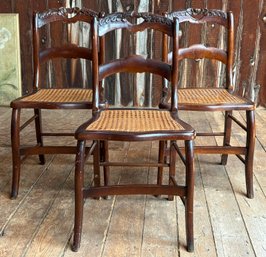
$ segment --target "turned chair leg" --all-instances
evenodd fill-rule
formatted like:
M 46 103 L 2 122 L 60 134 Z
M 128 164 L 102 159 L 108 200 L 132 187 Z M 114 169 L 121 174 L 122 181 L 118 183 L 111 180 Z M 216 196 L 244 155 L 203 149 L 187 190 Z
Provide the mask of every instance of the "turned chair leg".
M 185 146 L 186 166 L 186 181 L 187 193 L 185 199 L 185 208 L 186 228 L 187 248 L 188 253 L 189 252 L 193 252 L 194 250 L 194 242 L 193 221 L 193 208 L 194 188 L 194 159 L 193 146 L 193 142 L 190 140 L 186 141 L 185 142 Z
M 252 110 L 250 111 L 246 111 L 247 128 L 247 132 L 246 143 L 247 150 L 245 158 L 245 173 L 246 183 L 247 197 L 250 198 L 254 198 L 253 179 L 253 162 L 254 158 L 255 140 L 255 135 L 256 131 L 255 124 L 255 112 L 256 111 Z
M 35 119 L 35 125 L 36 135 L 37 143 L 39 146 L 43 146 L 42 130 L 42 126 L 41 111 L 40 109 L 34 109 Z M 45 156 L 42 154 L 39 155 L 40 164 L 45 164 Z
M 20 148 L 20 119 L 21 109 L 13 109 L 12 111 L 11 126 L 11 135 L 12 155 L 12 161 L 13 167 L 11 195 L 11 199 L 15 199 L 17 197 L 19 188 L 20 176 L 21 163 Z
M 80 245 L 82 229 L 83 215 L 83 210 L 84 198 L 83 194 L 84 180 L 84 172 L 85 150 L 85 141 L 78 141 L 77 147 L 77 151 L 75 165 L 75 207 L 74 228 L 74 237 L 73 241 L 72 250 L 76 252 L 79 249 Z
M 226 111 L 225 114 L 224 131 L 224 135 L 223 146 L 228 146 L 230 145 L 231 133 L 232 123 L 232 119 L 228 116 L 231 115 L 232 115 L 232 111 Z M 228 158 L 228 154 L 222 154 L 221 160 L 221 164 L 226 166 Z

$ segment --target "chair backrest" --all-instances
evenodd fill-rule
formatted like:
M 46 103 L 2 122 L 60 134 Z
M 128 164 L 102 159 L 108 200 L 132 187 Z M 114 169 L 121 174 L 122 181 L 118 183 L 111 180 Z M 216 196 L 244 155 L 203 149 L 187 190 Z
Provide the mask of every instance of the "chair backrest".
M 190 9 L 172 12 L 165 15 L 170 19 L 178 19 L 180 24 L 185 23 L 194 24 L 209 24 L 213 27 L 219 25 L 225 28 L 226 36 L 226 41 L 224 49 L 218 45 L 218 40 L 216 41 L 216 45 L 212 46 L 205 45 L 204 43 L 200 43 L 189 45 L 184 47 L 180 47 L 178 55 L 178 60 L 180 61 L 184 59 L 192 59 L 196 60 L 203 59 L 217 60 L 225 64 L 226 81 L 225 88 L 231 91 L 233 90 L 233 70 L 234 48 L 234 27 L 233 16 L 232 12 L 225 12 L 221 10 L 195 9 L 188 8 Z M 210 37 L 211 39 L 212 35 L 207 33 L 206 38 Z M 171 61 L 171 53 L 168 57 Z M 165 43 L 164 46 L 168 46 Z M 223 32 L 225 30 L 220 30 Z M 166 37 L 163 38 L 166 40 Z M 163 58 L 167 59 L 167 57 Z
M 97 17 L 97 13 L 91 10 L 84 8 L 80 9 L 76 7 L 74 8 L 68 8 L 50 9 L 43 12 L 36 12 L 33 16 L 33 34 L 34 78 L 34 90 L 40 87 L 40 81 L 41 65 L 55 59 L 61 58 L 68 59 L 83 59 L 92 60 L 92 50 L 88 47 L 80 46 L 79 42 L 71 42 L 74 41 L 68 38 L 73 30 L 72 31 L 70 25 L 76 24 L 79 26 L 83 23 L 87 24 L 87 27 L 91 26 L 94 17 Z M 64 34 L 55 35 L 55 38 L 49 38 L 45 40 L 42 29 L 46 29 L 44 33 L 49 34 L 51 28 L 56 25 L 63 25 L 65 30 Z M 87 36 L 87 39 L 82 40 L 90 42 L 90 36 Z M 55 72 L 60 74 L 62 69 L 57 69 Z M 79 33 L 80 27 L 77 28 L 77 33 Z M 59 86 L 64 87 L 64 84 Z
M 178 71 L 177 62 L 178 42 L 178 35 L 179 27 L 176 19 L 171 20 L 163 16 L 146 13 L 113 13 L 94 21 L 93 35 L 93 73 L 94 77 L 93 82 L 94 92 L 93 103 L 93 113 L 98 112 L 100 108 L 100 93 L 99 86 L 101 81 L 111 75 L 121 73 L 147 73 L 161 76 L 171 82 L 172 91 L 171 112 L 177 112 L 177 75 Z M 126 30 L 131 33 L 146 32 L 149 30 L 157 31 L 168 36 L 173 39 L 173 47 L 174 57 L 171 65 L 164 62 L 160 59 L 151 57 L 145 57 L 137 53 L 136 48 L 131 46 L 130 53 L 128 56 L 118 57 L 99 64 L 97 58 L 98 46 L 99 38 L 104 37 L 112 31 L 116 31 L 116 35 L 119 30 Z M 125 83 L 124 87 L 130 86 Z

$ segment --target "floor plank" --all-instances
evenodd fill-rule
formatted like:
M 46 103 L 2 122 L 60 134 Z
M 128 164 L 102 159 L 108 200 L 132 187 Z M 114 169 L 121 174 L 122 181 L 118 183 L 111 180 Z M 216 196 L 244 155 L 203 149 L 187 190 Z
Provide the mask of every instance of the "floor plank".
M 240 211 L 248 233 L 249 238 L 252 243 L 253 249 L 257 256 L 263 256 L 266 254 L 266 250 L 264 246 L 266 245 L 266 239 L 264 235 L 266 234 L 266 229 L 265 212 L 266 208 L 265 185 L 266 181 L 265 180 L 266 175 L 265 172 L 266 162 L 265 155 L 265 151 L 260 143 L 256 140 L 255 154 L 254 159 L 254 186 L 255 196 L 256 200 L 245 198 L 245 190 L 244 192 L 245 186 L 244 166 L 235 156 L 230 156 L 226 168 L 227 173 L 235 195 Z M 234 133 L 235 139 L 239 144 L 243 145 L 245 142 L 245 134 L 239 130 L 238 134 Z M 242 169 L 238 168 L 242 166 Z
M 145 200 L 145 205 L 144 224 L 142 240 L 141 255 L 139 255 L 143 257 L 148 256 L 167 256 L 172 257 L 177 256 L 178 252 L 177 222 L 176 205 L 176 201 L 168 201 L 164 195 L 160 198 L 156 198 L 153 196 L 147 196 Z M 157 168 L 149 168 L 149 183 L 156 183 Z M 151 150 L 151 160 L 156 161 L 158 154 L 158 147 L 153 147 Z M 166 174 L 168 174 L 168 169 L 166 169 Z M 167 184 L 167 180 L 163 183 Z
M 82 236 L 80 249 L 78 253 L 75 253 L 70 250 L 70 247 L 67 248 L 64 257 L 78 256 L 87 256 L 89 251 L 91 256 L 103 256 L 103 253 L 108 232 L 116 200 L 116 197 L 111 197 L 107 200 L 100 199 L 102 200 L 87 199 L 84 208 L 84 219 Z M 127 146 L 122 145 L 117 143 L 115 147 L 113 143 L 108 146 L 113 150 L 110 153 L 110 160 L 123 161 L 127 152 Z M 121 174 L 121 168 L 117 167 L 112 167 L 111 171 L 110 180 L 110 184 L 116 184 L 119 182 Z M 72 244 L 72 236 L 69 244 Z
M 112 197 L 108 200 L 87 200 L 85 204 L 83 232 L 80 251 L 76 253 L 71 252 L 74 204 L 73 199 L 74 195 L 73 186 L 74 156 L 58 155 L 47 155 L 46 165 L 39 165 L 37 156 L 30 157 L 23 163 L 21 175 L 21 184 L 18 200 L 9 200 L 11 176 L 10 124 L 11 112 L 9 108 L 0 108 L 0 226 L 2 234 L 0 238 L 0 256 L 60 256 L 113 257 L 136 256 L 140 257 L 152 256 L 167 257 L 172 256 L 191 257 L 208 256 L 212 257 L 237 256 L 249 256 L 264 257 L 266 253 L 266 219 L 265 215 L 266 205 L 266 154 L 265 150 L 266 114 L 265 109 L 260 108 L 256 110 L 257 132 L 254 165 L 254 177 L 255 199 L 248 199 L 245 195 L 244 166 L 236 157 L 230 156 L 226 167 L 219 165 L 220 159 L 219 155 L 203 155 L 195 156 L 195 192 L 194 215 L 195 249 L 194 253 L 186 253 L 185 246 L 184 208 L 180 199 L 169 201 L 151 196 L 126 196 Z M 121 161 L 129 159 L 137 162 L 142 158 L 156 160 L 158 143 L 140 145 L 133 143 L 126 144 L 113 142 L 110 146 L 111 158 Z M 91 115 L 87 112 L 43 111 L 46 130 L 55 130 L 53 121 L 57 121 L 57 130 L 72 131 Z M 157 171 L 153 168 L 139 169 L 131 168 L 126 172 L 121 168 L 112 168 L 111 183 L 155 181 Z M 181 113 L 181 117 L 190 122 L 197 129 L 207 129 L 217 131 L 223 128 L 223 114 L 218 112 L 214 113 Z M 35 143 L 34 125 L 23 133 L 23 144 Z M 242 145 L 245 140 L 243 132 L 234 126 L 236 130 L 233 134 L 232 142 L 237 145 Z M 86 183 L 92 183 L 92 167 L 86 164 Z M 221 139 L 211 137 L 206 140 L 197 139 L 197 143 L 221 143 Z M 177 178 L 181 182 L 184 174 L 179 160 L 177 166 Z M 22 113 L 23 120 L 32 115 L 30 110 Z M 75 139 L 71 138 L 62 143 L 76 145 Z M 61 142 L 57 139 L 53 138 L 45 141 L 45 143 Z M 236 112 L 237 117 L 245 119 L 244 114 Z M 203 122 L 199 123 L 199 114 Z M 64 125 L 67 118 L 68 124 Z
M 179 226 L 178 227 L 180 238 L 180 256 L 185 257 L 189 257 L 193 256 L 197 257 L 204 256 L 214 257 L 217 256 L 215 243 L 213 234 L 213 230 L 210 217 L 209 210 L 205 188 L 205 186 L 203 182 L 201 166 L 199 160 L 199 156 L 195 155 L 195 181 L 194 204 L 194 231 L 195 249 L 194 253 L 187 253 L 185 246 L 186 246 L 184 238 L 185 233 L 185 229 L 184 225 L 185 223 L 183 202 L 179 199 L 177 199 L 178 207 L 177 211 L 178 213 Z M 196 117 L 191 117 L 187 112 L 182 113 L 182 118 L 186 121 L 192 124 L 199 126 Z M 204 144 L 202 138 L 198 137 L 196 140 L 196 144 Z M 182 175 L 178 180 L 184 179 L 184 174 L 180 174 Z
M 145 196 L 141 195 L 139 196 L 117 196 L 114 204 L 114 208 L 111 219 L 102 254 L 101 256 L 107 257 L 112 256 L 140 256 L 142 236 L 144 223 Z M 126 168 L 121 169 L 121 177 L 118 184 L 135 183 L 146 183 L 148 178 L 147 168 Z M 128 151 L 126 155 L 125 161 L 133 162 L 141 159 L 145 160 L 149 160 L 150 151 L 145 151 L 145 149 L 149 149 L 145 143 L 138 147 L 136 143 L 130 143 Z M 142 145 L 145 145 L 144 150 L 140 151 Z
M 51 165 L 36 183 L 14 215 L 12 217 L 5 229 L 4 236 L 5 240 L 0 242 L 0 252 L 4 249 L 8 248 L 10 251 L 7 256 L 23 256 L 36 234 L 50 210 L 55 198 L 65 182 L 66 177 L 68 177 L 70 172 L 69 167 L 70 162 L 73 166 L 73 159 L 65 160 L 65 157 L 59 156 Z M 9 248 L 11 244 L 13 248 Z M 15 202 L 20 200 L 14 200 Z
M 243 220 L 240 213 L 238 204 L 235 198 L 235 194 L 230 183 L 226 170 L 222 165 L 217 165 L 220 161 L 220 156 L 214 155 L 200 155 L 199 158 L 202 177 L 206 194 L 214 238 L 218 256 L 255 256 L 254 251 Z M 204 139 L 206 144 L 216 144 L 214 138 L 209 137 Z M 202 124 L 198 124 L 206 131 L 211 131 L 211 127 L 208 123 Z M 196 114 L 190 114 L 195 116 L 196 120 L 194 124 L 199 121 Z

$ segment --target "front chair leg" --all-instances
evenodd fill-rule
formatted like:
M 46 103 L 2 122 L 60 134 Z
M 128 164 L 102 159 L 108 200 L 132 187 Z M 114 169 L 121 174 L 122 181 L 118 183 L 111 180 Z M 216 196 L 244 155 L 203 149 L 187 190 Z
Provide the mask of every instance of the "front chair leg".
M 12 155 L 12 161 L 13 167 L 11 195 L 11 199 L 16 199 L 16 198 L 18 194 L 20 177 L 21 162 L 20 149 L 20 119 L 21 109 L 13 109 L 12 111 L 11 126 L 11 135 Z
M 255 126 L 255 112 L 256 111 L 252 110 L 250 111 L 246 111 L 247 128 L 247 132 L 246 143 L 247 150 L 245 158 L 245 173 L 246 183 L 247 197 L 250 198 L 254 198 L 253 179 L 253 162 L 254 158 L 255 140 L 256 129 Z
M 194 242 L 193 221 L 193 213 L 194 191 L 194 159 L 193 142 L 190 140 L 186 141 L 185 140 L 185 145 L 186 167 L 186 183 L 187 191 L 185 199 L 185 210 L 186 224 L 186 228 L 187 248 L 188 252 L 193 252 L 194 250 Z
M 42 129 L 42 123 L 41 110 L 39 109 L 34 109 L 35 119 L 35 126 L 36 134 L 37 144 L 42 147 L 43 146 Z M 45 164 L 45 156 L 42 154 L 39 155 L 40 164 Z
M 230 144 L 231 135 L 232 123 L 232 119 L 228 116 L 231 115 L 232 115 L 232 111 L 226 111 L 225 114 L 224 131 L 224 135 L 223 146 L 229 146 Z M 221 164 L 226 166 L 228 158 L 228 154 L 222 154 L 221 160 Z
M 83 193 L 84 181 L 84 173 L 85 151 L 85 141 L 78 141 L 77 145 L 77 149 L 75 165 L 75 207 L 74 228 L 74 236 L 72 250 L 76 252 L 79 249 L 80 245 L 82 229 L 83 215 L 83 211 L 84 197 Z

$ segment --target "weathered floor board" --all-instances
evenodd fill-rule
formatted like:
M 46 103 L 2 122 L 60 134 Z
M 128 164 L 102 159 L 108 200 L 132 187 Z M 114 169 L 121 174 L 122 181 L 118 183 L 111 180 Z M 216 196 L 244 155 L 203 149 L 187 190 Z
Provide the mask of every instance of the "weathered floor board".
M 0 256 L 7 257 L 37 256 L 66 257 L 82 256 L 87 257 L 109 257 L 130 256 L 143 257 L 156 256 L 160 257 L 191 256 L 200 257 L 250 256 L 262 257 L 266 256 L 266 136 L 266 109 L 257 109 L 257 134 L 254 165 L 254 178 L 255 198 L 251 200 L 245 197 L 244 165 L 235 157 L 230 156 L 226 166 L 220 166 L 220 156 L 212 155 L 201 155 L 195 157 L 195 201 L 194 216 L 195 250 L 192 254 L 185 251 L 185 243 L 184 206 L 178 197 L 173 201 L 167 201 L 165 196 L 157 198 L 150 196 L 127 196 L 111 197 L 107 200 L 87 200 L 84 209 L 84 221 L 81 247 L 78 253 L 71 252 L 74 205 L 74 156 L 60 155 L 46 155 L 46 165 L 39 165 L 37 156 L 29 157 L 23 164 L 21 174 L 21 182 L 18 200 L 9 200 L 11 176 L 10 121 L 11 112 L 9 108 L 0 108 Z M 110 156 L 113 160 L 124 161 L 157 160 L 158 143 L 146 143 L 139 145 L 135 143 L 112 143 L 110 147 Z M 73 130 L 91 115 L 87 112 L 78 112 L 48 111 L 43 113 L 45 130 Z M 156 181 L 156 168 L 131 168 L 126 171 L 119 167 L 112 167 L 111 181 L 115 183 Z M 190 113 L 181 113 L 181 117 L 192 124 L 197 130 L 206 129 L 217 131 L 223 127 L 223 113 Z M 23 144 L 29 144 L 35 140 L 32 127 L 23 133 Z M 245 140 L 243 132 L 238 130 L 233 133 L 232 142 L 241 145 Z M 183 182 L 183 163 L 177 161 L 177 181 Z M 92 183 L 92 167 L 86 164 L 86 183 Z M 197 143 L 221 143 L 221 139 L 211 137 L 204 141 L 199 137 Z M 65 143 L 75 145 L 75 140 L 71 139 Z M 53 129 L 53 124 L 56 119 L 57 129 Z M 245 116 L 241 113 L 235 113 L 238 117 Z M 32 115 L 26 111 L 23 117 Z M 56 141 L 61 142 L 53 138 L 45 141 Z M 66 126 L 65 119 L 69 121 Z

